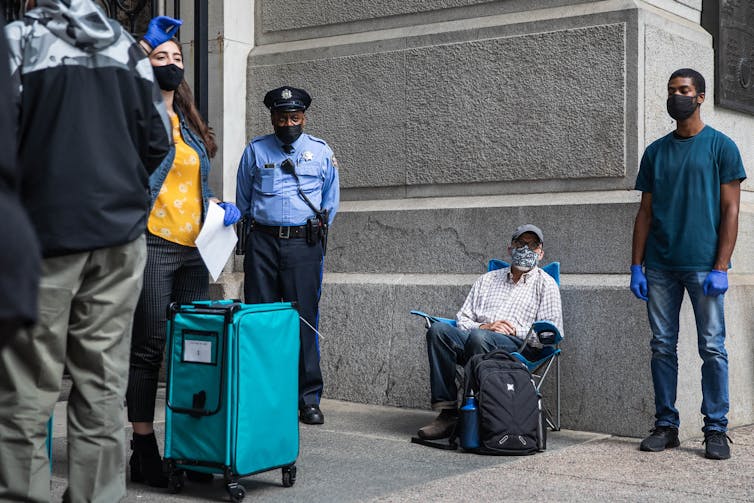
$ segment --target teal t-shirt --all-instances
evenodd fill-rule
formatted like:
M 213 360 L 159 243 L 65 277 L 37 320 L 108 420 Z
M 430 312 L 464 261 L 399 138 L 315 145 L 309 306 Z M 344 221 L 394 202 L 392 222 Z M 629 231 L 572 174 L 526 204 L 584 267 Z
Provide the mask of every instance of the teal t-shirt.
M 716 259 L 720 218 L 720 185 L 736 180 L 744 180 L 746 175 L 738 148 L 730 138 L 709 126 L 705 126 L 698 134 L 691 138 L 681 139 L 671 133 L 653 142 L 646 150 L 642 158 L 635 189 L 652 194 L 652 219 L 643 262 L 647 267 L 663 270 L 690 271 L 705 271 L 711 269 Z

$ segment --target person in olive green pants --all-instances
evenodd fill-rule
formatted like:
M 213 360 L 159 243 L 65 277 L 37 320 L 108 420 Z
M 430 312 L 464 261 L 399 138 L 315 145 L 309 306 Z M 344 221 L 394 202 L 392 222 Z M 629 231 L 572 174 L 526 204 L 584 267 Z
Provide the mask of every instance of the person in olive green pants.
M 42 266 L 39 321 L 34 328 L 22 331 L 7 344 L 0 355 L 0 500 L 50 501 L 49 468 L 45 445 L 46 425 L 60 393 L 63 370 L 67 367 L 74 384 L 68 402 L 68 423 L 69 485 L 72 501 L 91 501 L 114 502 L 125 496 L 124 469 L 125 446 L 123 404 L 127 380 L 133 313 L 141 290 L 146 254 L 145 238 L 141 236 L 135 241 L 121 246 L 45 259 Z
M 7 24 L 4 31 L 12 88 L 0 98 L 11 101 L 14 112 L 15 151 L 23 173 L 20 182 L 20 201 L 29 216 L 42 253 L 37 322 L 34 327 L 17 330 L 0 352 L 0 501 L 46 502 L 50 500 L 50 472 L 45 446 L 46 426 L 59 395 L 65 367 L 73 380 L 67 406 L 68 434 L 66 501 L 114 503 L 126 496 L 124 408 L 133 315 L 142 285 L 146 257 L 145 230 L 148 211 L 148 178 L 169 151 L 171 141 L 168 117 L 151 66 L 131 35 L 90 0 L 27 0 L 24 18 Z

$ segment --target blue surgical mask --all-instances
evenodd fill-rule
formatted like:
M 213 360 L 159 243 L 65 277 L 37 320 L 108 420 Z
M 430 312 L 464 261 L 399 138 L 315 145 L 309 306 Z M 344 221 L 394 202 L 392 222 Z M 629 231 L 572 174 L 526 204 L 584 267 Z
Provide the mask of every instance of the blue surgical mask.
M 521 271 L 526 272 L 534 268 L 537 264 L 539 260 L 539 257 L 536 251 L 531 250 L 526 246 L 518 248 L 511 248 L 512 266 Z

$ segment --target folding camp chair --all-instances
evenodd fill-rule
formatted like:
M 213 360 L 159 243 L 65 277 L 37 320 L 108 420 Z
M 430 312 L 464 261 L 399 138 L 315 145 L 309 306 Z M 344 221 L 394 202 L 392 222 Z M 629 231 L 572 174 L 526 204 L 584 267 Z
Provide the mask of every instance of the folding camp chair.
M 541 393 L 541 388 L 553 365 L 555 366 L 555 400 L 554 415 L 546 406 L 544 412 L 548 426 L 554 431 L 559 431 L 561 424 L 560 418 L 561 414 L 560 381 L 560 365 L 559 358 L 562 350 L 557 346 L 563 338 L 559 330 L 552 322 L 545 320 L 540 320 L 534 322 L 518 350 L 511 354 L 524 363 L 532 374 L 537 391 Z M 522 352 L 531 337 L 536 337 L 543 347 L 537 360 L 532 361 L 523 356 Z M 421 311 L 413 310 L 410 313 L 424 318 L 427 330 L 434 323 L 442 322 L 456 327 L 456 320 L 430 315 Z M 552 262 L 541 268 L 547 273 L 560 285 L 560 262 Z M 491 259 L 488 263 L 488 272 L 509 267 L 507 262 L 497 259 Z

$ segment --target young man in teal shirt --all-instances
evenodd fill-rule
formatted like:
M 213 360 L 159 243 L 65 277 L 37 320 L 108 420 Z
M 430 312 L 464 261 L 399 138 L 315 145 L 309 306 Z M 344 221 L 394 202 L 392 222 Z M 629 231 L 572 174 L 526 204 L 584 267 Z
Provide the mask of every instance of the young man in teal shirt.
M 652 143 L 643 155 L 635 188 L 643 193 L 633 232 L 631 290 L 636 297 L 647 302 L 649 320 L 653 335 L 651 367 L 655 394 L 656 420 L 653 432 L 641 442 L 641 450 L 655 452 L 678 446 L 679 413 L 675 406 L 678 375 L 677 346 L 680 309 L 685 289 L 689 294 L 696 318 L 699 353 L 702 360 L 702 411 L 704 415 L 705 457 L 712 459 L 727 459 L 731 456 L 727 438 L 728 386 L 728 360 L 725 348 L 724 294 L 728 287 L 727 273 L 737 237 L 740 194 L 740 184 L 746 176 L 738 148 L 730 138 L 703 123 L 700 116 L 700 106 L 705 100 L 705 82 L 702 75 L 691 69 L 680 69 L 672 74 L 668 83 L 667 113 L 677 122 L 676 130 Z

